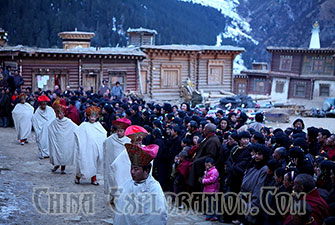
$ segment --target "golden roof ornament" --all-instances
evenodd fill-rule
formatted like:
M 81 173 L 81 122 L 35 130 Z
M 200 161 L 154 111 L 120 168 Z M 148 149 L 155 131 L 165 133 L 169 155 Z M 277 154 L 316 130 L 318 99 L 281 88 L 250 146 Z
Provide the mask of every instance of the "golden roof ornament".
M 319 26 L 318 21 L 315 21 L 314 25 L 313 23 L 313 28 L 318 28 Z

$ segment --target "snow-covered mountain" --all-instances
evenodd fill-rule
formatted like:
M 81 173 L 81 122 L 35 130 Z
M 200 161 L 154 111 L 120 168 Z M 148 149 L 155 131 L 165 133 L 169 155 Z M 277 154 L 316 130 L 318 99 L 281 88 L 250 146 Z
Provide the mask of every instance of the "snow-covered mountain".
M 266 46 L 308 47 L 312 25 L 317 20 L 320 25 L 320 33 L 321 47 L 335 47 L 335 0 L 310 0 L 306 1 L 284 0 L 189 0 L 178 0 L 185 2 L 190 2 L 194 4 L 199 4 L 205 7 L 216 8 L 224 17 L 228 19 L 225 26 L 222 30 L 218 30 L 217 43 L 219 45 L 227 43 L 245 47 L 246 51 L 242 57 L 246 60 L 249 68 L 252 61 L 269 61 L 269 55 L 266 51 Z M 244 60 L 239 56 L 236 60 L 241 64 Z
M 217 38 L 217 45 L 222 44 L 222 40 L 225 39 L 230 38 L 238 42 L 240 40 L 244 38 L 253 42 L 256 46 L 259 42 L 253 38 L 250 34 L 252 30 L 249 24 L 246 19 L 238 14 L 237 9 L 239 5 L 239 0 L 179 0 L 186 2 L 191 2 L 195 4 L 199 4 L 203 6 L 215 8 L 225 16 L 225 17 L 230 19 L 230 23 L 226 24 L 224 31 L 219 31 Z
M 228 18 L 228 22 L 222 31 L 218 31 L 217 39 L 216 44 L 217 46 L 224 45 L 226 39 L 230 39 L 238 43 L 243 40 L 251 43 L 257 46 L 259 42 L 250 35 L 252 30 L 249 24 L 246 19 L 238 14 L 237 9 L 240 3 L 239 0 L 179 0 L 186 2 L 191 2 L 195 4 L 199 4 L 206 7 L 211 7 L 217 9 L 224 17 Z M 244 60 L 240 54 L 234 61 L 234 73 L 238 73 L 242 70 L 246 69 L 246 66 L 244 64 Z

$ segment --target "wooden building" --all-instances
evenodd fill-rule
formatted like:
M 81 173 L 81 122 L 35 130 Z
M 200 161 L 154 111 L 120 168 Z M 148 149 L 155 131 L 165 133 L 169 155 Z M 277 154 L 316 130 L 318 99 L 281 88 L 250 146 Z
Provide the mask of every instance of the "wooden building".
M 284 47 L 268 47 L 267 50 L 271 55 L 271 62 L 269 70 L 252 65 L 252 69 L 241 71 L 241 74 L 234 77 L 235 87 L 234 92 L 237 94 L 242 93 L 260 95 L 271 95 L 272 100 L 285 100 L 290 99 L 312 100 L 315 102 L 321 102 L 327 97 L 335 97 L 335 60 L 333 56 L 335 52 L 335 48 L 321 48 L 317 49 Z M 247 87 L 245 91 L 240 90 L 244 83 Z
M 312 100 L 318 100 L 322 101 L 326 97 L 335 97 L 335 60 L 332 56 L 335 52 L 335 48 L 321 48 L 317 49 L 305 48 L 275 47 L 268 47 L 266 50 L 272 54 L 271 61 L 271 68 L 269 74 L 269 76 L 272 81 L 271 96 L 276 99 L 283 99 L 292 98 Z
M 264 95 L 269 95 L 271 92 L 271 79 L 269 79 L 269 71 L 267 67 L 267 63 L 263 62 L 253 62 L 252 65 L 252 69 L 246 70 L 241 71 L 241 75 L 239 76 L 243 75 L 246 80 L 246 90 L 243 94 Z M 241 92 L 241 87 L 240 85 L 240 89 L 234 89 L 238 92 L 236 93 Z M 241 83 L 240 81 L 235 78 L 237 83 Z
M 140 61 L 146 57 L 144 53 L 137 48 L 96 48 L 88 47 L 93 36 L 91 32 L 75 32 L 63 32 L 58 35 L 64 38 L 63 49 L 47 48 L 33 48 L 21 46 L 11 47 L 8 46 L 0 48 L 0 60 L 3 66 L 11 66 L 12 70 L 18 70 L 25 82 L 23 88 L 28 87 L 32 87 L 32 91 L 40 88 L 44 90 L 53 90 L 55 85 L 59 85 L 63 91 L 68 84 L 72 90 L 76 90 L 80 86 L 84 87 L 84 90 L 90 90 L 92 86 L 94 91 L 97 91 L 103 79 L 108 80 L 111 87 L 119 80 L 124 89 L 131 90 L 138 90 L 139 86 L 139 69 L 138 71 Z
M 244 51 L 244 48 L 240 48 L 231 46 L 212 46 L 190 45 L 144 45 L 140 48 L 146 53 L 147 57 L 141 64 L 141 79 L 143 86 L 143 93 L 147 93 L 149 97 L 159 100 L 173 100 L 180 99 L 181 86 L 188 77 L 194 83 L 197 90 L 201 90 L 205 92 L 217 93 L 221 90 L 232 91 L 232 81 L 233 61 L 236 56 Z
M 180 100 L 182 83 L 188 78 L 195 83 L 196 89 L 207 92 L 217 93 L 221 90 L 232 91 L 232 82 L 233 61 L 237 54 L 244 52 L 244 48 L 229 46 L 181 45 L 155 45 L 155 39 L 156 31 L 142 28 L 128 29 L 129 41 L 129 46 L 124 48 L 90 48 L 90 41 L 95 33 L 78 31 L 62 32 L 58 34 L 63 40 L 63 49 L 39 48 L 33 48 L 21 46 L 12 47 L 8 46 L 0 48 L 0 62 L 5 66 L 11 66 L 13 70 L 18 70 L 25 80 L 23 88 L 31 86 L 33 91 L 40 87 L 44 90 L 53 90 L 55 85 L 59 85 L 63 91 L 68 84 L 74 90 L 81 86 L 87 91 L 92 87 L 96 92 L 103 79 L 108 80 L 111 88 L 118 80 L 124 90 L 140 91 L 145 96 L 157 100 Z
M 229 46 L 216 46 L 194 45 L 155 45 L 155 36 L 158 32 L 148 29 L 138 28 L 136 29 L 128 29 L 129 41 L 129 46 L 139 46 L 142 51 L 146 54 L 147 58 L 141 62 L 140 71 L 141 76 L 140 78 L 141 90 L 144 95 L 155 100 L 179 100 L 181 96 L 181 86 L 188 77 L 195 85 L 197 90 L 215 93 L 221 90 L 232 91 L 232 81 L 233 61 L 236 56 L 245 51 L 244 48 Z

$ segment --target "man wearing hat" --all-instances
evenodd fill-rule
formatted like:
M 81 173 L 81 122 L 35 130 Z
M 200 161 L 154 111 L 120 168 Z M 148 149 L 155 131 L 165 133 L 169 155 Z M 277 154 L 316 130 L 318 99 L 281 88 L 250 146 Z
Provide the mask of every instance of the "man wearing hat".
M 127 143 L 130 143 L 131 139 L 125 136 L 125 131 L 127 127 L 131 125 L 131 120 L 124 118 L 112 121 L 113 126 L 117 129 L 116 132 L 109 137 L 105 140 L 103 145 L 104 153 L 104 186 L 106 194 L 110 193 L 111 197 L 111 202 L 113 202 L 113 195 L 114 197 L 113 187 L 118 187 L 122 185 L 126 181 L 131 177 L 129 173 L 130 169 L 130 161 L 124 145 Z
M 17 135 L 18 140 L 20 140 L 21 145 L 24 145 L 25 141 L 27 144 L 27 140 L 31 133 L 32 123 L 32 117 L 34 112 L 34 108 L 28 103 L 26 103 L 26 98 L 27 98 L 26 94 L 22 93 L 19 95 L 20 103 L 16 105 L 12 112 L 12 115 Z
M 50 162 L 54 167 L 51 172 L 56 172 L 61 165 L 61 174 L 65 174 L 65 165 L 73 165 L 74 155 L 74 147 L 75 139 L 74 130 L 78 127 L 72 120 L 65 117 L 66 106 L 60 103 L 58 98 L 53 104 L 53 108 L 56 115 L 56 119 L 52 121 L 48 128 L 48 139 L 50 155 Z
M 83 122 L 75 131 L 75 154 L 76 170 L 76 174 L 75 183 L 79 184 L 81 178 L 91 179 L 91 184 L 96 185 L 100 185 L 96 180 L 96 175 L 98 171 L 102 167 L 103 161 L 103 144 L 107 136 L 107 132 L 100 123 L 101 122 L 96 122 L 99 117 L 101 111 L 99 107 L 95 106 L 91 106 L 85 110 L 86 114 L 88 118 L 89 122 Z
M 116 200 L 114 224 L 117 225 L 138 225 L 142 224 L 151 225 L 163 225 L 167 223 L 167 206 L 165 196 L 159 183 L 154 179 L 150 173 L 152 167 L 150 162 L 156 157 L 159 147 L 156 145 L 141 146 L 137 144 L 125 144 L 131 163 L 131 168 L 130 173 L 132 178 L 125 182 L 121 191 L 121 195 Z
M 46 95 L 42 95 L 38 97 L 39 106 L 35 112 L 32 118 L 32 122 L 36 135 L 36 140 L 40 153 L 40 158 L 48 158 L 49 156 L 48 139 L 48 132 L 47 128 L 50 123 L 56 118 L 55 113 L 53 109 L 49 106 L 46 104 L 51 101 L 50 100 Z

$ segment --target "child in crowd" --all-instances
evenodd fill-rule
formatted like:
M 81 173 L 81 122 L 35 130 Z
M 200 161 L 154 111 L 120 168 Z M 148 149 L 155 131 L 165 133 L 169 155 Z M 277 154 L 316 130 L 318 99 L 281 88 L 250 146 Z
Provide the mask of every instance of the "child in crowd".
M 215 199 L 216 199 L 215 193 L 219 192 L 219 186 L 220 188 L 219 179 L 219 173 L 215 167 L 214 165 L 213 158 L 209 157 L 205 159 L 205 167 L 206 169 L 204 173 L 204 177 L 202 179 L 202 183 L 204 186 L 203 192 L 206 193 L 208 204 L 206 212 L 206 220 L 215 221 L 218 219 L 216 213 L 216 203 Z

